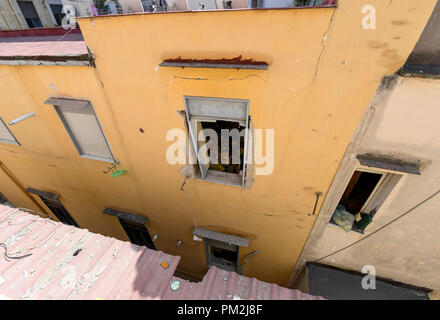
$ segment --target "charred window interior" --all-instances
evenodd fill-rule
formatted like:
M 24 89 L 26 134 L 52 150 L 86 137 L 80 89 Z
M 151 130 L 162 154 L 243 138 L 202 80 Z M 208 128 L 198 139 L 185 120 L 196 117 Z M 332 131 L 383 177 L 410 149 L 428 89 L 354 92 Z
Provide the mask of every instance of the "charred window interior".
M 80 227 L 78 225 L 65 208 L 59 201 L 54 201 L 50 199 L 47 199 L 41 196 L 40 197 L 40 198 L 45 204 L 59 220 L 61 222 L 68 225 L 72 225 L 76 227 Z
M 156 250 L 153 242 L 145 225 L 134 223 L 125 219 L 118 218 L 126 233 L 129 238 L 131 243 L 141 246 L 145 246 L 150 249 Z
M 363 232 L 365 228 L 372 220 L 374 213 L 367 212 L 363 212 L 365 206 L 381 180 L 383 176 L 382 174 L 360 171 L 355 171 L 350 180 L 342 196 L 338 206 L 333 215 L 330 223 L 333 223 L 342 227 L 346 231 L 350 231 L 350 230 Z
M 215 240 L 205 238 L 205 244 L 207 263 L 208 267 L 211 266 L 215 266 L 219 268 L 224 270 L 237 272 L 238 266 L 238 258 L 239 248 L 238 246 Z
M 211 154 L 212 150 L 208 148 L 208 156 L 211 160 L 214 156 L 218 160 L 217 163 L 210 163 L 208 170 L 237 174 L 241 175 L 243 169 L 244 147 L 244 135 L 240 136 L 239 141 L 230 136 L 226 144 L 222 143 L 221 137 L 222 135 L 222 130 L 227 130 L 229 131 L 235 129 L 241 132 L 245 127 L 241 126 L 238 122 L 223 121 L 219 120 L 214 122 L 201 122 L 202 129 L 210 129 L 214 130 L 219 138 L 218 141 L 218 154 L 216 155 Z M 233 158 L 233 151 L 236 147 L 238 151 L 237 143 L 239 143 L 240 157 L 239 163 L 234 163 Z M 207 136 L 205 142 L 209 143 L 211 137 Z
M 195 178 L 211 182 L 235 186 L 245 187 L 247 166 L 246 162 L 249 145 L 249 125 L 250 121 L 249 110 L 249 101 L 241 99 L 214 98 L 204 97 L 195 97 L 185 96 L 185 100 L 186 118 L 190 136 L 190 140 L 197 159 L 198 170 L 196 170 Z

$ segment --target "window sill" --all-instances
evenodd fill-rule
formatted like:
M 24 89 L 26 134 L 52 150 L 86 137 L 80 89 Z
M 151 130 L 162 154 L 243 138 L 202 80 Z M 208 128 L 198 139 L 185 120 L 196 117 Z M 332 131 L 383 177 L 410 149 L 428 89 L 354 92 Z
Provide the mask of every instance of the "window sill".
M 201 180 L 201 181 L 214 183 L 226 185 L 230 186 L 239 187 L 241 188 L 242 184 L 242 176 L 237 174 L 230 173 L 211 170 L 207 170 L 207 174 L 205 179 L 202 178 L 201 174 L 197 171 L 195 174 L 195 179 L 197 180 Z
M 363 231 L 358 230 L 354 225 L 351 230 L 348 232 L 354 232 L 365 235 L 365 230 Z M 331 220 L 328 224 L 328 225 L 336 227 L 342 230 L 343 230 L 343 229 L 332 221 Z
M 83 154 L 85 155 L 80 155 L 80 157 L 89 159 L 94 160 L 105 162 L 111 163 L 115 163 L 115 160 L 113 159 L 96 156 L 88 155 Z

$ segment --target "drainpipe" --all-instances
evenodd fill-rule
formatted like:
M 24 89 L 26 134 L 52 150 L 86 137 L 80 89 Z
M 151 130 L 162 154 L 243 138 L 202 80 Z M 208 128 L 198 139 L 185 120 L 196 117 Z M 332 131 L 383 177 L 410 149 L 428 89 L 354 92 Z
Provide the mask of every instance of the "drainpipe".
M 14 12 L 17 19 L 22 28 L 24 29 L 27 27 L 25 26 L 24 26 L 16 10 L 11 1 L 12 0 L 8 0 L 10 6 Z

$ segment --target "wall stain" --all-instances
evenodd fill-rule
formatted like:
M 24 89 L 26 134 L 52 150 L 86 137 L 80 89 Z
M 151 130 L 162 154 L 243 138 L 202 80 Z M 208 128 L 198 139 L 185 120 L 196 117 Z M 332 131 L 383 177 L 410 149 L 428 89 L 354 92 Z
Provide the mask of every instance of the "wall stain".
M 387 48 L 389 44 L 387 42 L 383 42 L 374 40 L 375 41 L 370 41 L 369 43 L 369 47 L 375 49 Z
M 411 23 L 410 22 L 403 20 L 394 20 L 390 22 L 393 24 L 399 26 L 403 25 L 407 25 Z
M 392 59 L 394 60 L 399 58 L 397 57 L 399 57 L 397 52 L 398 52 L 397 50 L 393 49 L 388 49 L 390 50 L 386 50 L 382 53 L 382 57 L 383 56 L 387 58 Z

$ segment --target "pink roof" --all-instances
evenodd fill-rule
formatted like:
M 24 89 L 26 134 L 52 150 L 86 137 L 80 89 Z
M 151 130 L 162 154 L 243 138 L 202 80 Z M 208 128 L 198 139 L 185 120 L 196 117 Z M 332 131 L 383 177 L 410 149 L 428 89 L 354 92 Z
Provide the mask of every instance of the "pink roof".
M 50 30 L 43 30 L 38 33 L 34 32 L 22 32 L 16 31 L 12 32 L 8 31 L 0 31 L 0 58 L 25 57 L 29 58 L 36 57 L 74 57 L 88 55 L 87 47 L 81 33 L 78 31 L 61 29 L 62 31 L 55 29 L 57 32 Z
M 174 277 L 172 281 L 178 280 L 181 284 L 180 290 L 172 291 L 169 286 L 163 298 L 173 300 L 322 300 L 325 298 L 305 294 L 298 290 L 294 290 L 278 286 L 279 285 L 264 282 L 256 279 L 243 276 L 236 273 L 222 270 L 212 266 L 204 277 L 202 281 L 198 283 L 194 283 Z
M 296 290 L 292 290 L 211 267 L 202 282 L 194 283 L 172 276 L 181 257 L 171 255 L 101 235 L 92 233 L 87 230 L 70 226 L 21 211 L 17 209 L 0 205 L 0 243 L 6 244 L 9 257 L 29 255 L 21 259 L 8 259 L 4 253 L 4 248 L 0 248 L 0 299 L 217 299 L 323 299 L 308 295 Z M 171 291 L 170 284 L 175 280 L 180 281 L 181 287 L 176 291 Z M 168 264 L 167 269 L 162 266 L 162 262 Z

